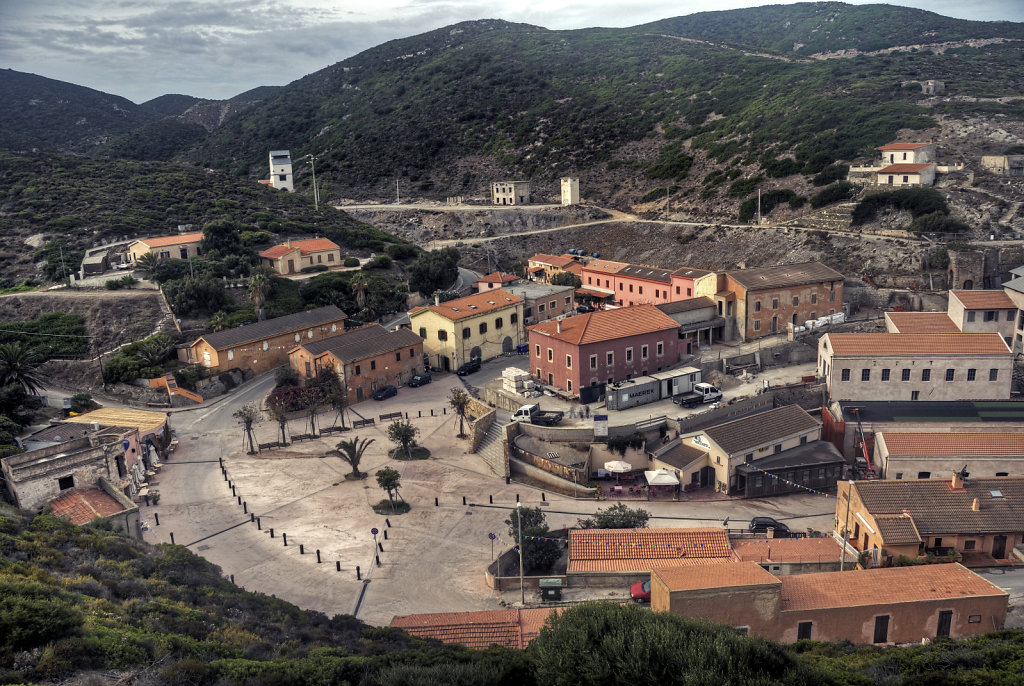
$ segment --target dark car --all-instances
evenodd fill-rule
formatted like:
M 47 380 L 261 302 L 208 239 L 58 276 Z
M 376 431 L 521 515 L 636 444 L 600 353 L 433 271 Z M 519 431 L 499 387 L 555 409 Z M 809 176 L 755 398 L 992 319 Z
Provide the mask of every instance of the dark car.
M 418 387 L 427 384 L 431 382 L 432 378 L 429 374 L 414 374 L 407 384 L 407 386 L 412 387 Z
M 460 366 L 455 373 L 460 376 L 464 376 L 479 371 L 481 368 L 481 364 L 479 359 L 471 359 Z
M 580 304 L 577 308 L 577 313 L 583 314 L 584 313 L 590 313 L 595 311 L 595 308 L 593 306 L 586 304 Z
M 765 533 L 769 527 L 774 529 L 774 536 L 779 538 L 788 537 L 791 533 L 788 526 L 770 517 L 754 517 L 750 522 L 748 530 L 755 533 Z
M 386 385 L 374 392 L 372 397 L 375 400 L 381 401 L 397 395 L 397 388 L 392 385 Z
M 631 599 L 638 603 L 650 602 L 651 581 L 647 581 L 634 583 L 630 588 L 630 595 Z

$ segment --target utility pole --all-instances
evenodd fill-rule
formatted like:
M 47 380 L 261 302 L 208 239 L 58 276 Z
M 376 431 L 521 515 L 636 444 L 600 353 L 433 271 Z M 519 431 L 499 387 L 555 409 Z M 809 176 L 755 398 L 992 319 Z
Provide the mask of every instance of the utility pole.
M 396 176 L 396 204 L 400 204 L 399 184 L 399 180 Z
M 67 276 L 66 267 L 63 254 L 63 247 L 62 242 L 59 246 L 60 255 L 62 267 L 63 280 L 67 282 Z
M 757 221 L 759 227 L 762 221 L 761 212 L 761 190 L 759 187 L 758 191 L 757 212 Z
M 319 196 L 318 189 L 315 176 L 315 158 L 311 153 L 310 156 L 313 186 L 313 191 L 315 206 L 315 210 L 319 211 L 318 210 L 319 202 Z
M 840 571 L 844 571 L 846 550 L 849 528 L 848 528 L 850 509 L 850 505 L 852 498 L 852 490 L 854 483 L 852 479 L 848 481 L 847 501 L 847 505 L 844 529 L 841 533 L 842 539 L 840 561 Z
M 525 591 L 524 580 L 523 557 L 523 544 L 521 518 L 521 503 L 517 500 L 516 508 L 518 532 L 519 556 L 519 571 L 521 590 L 521 601 L 523 606 L 525 606 Z

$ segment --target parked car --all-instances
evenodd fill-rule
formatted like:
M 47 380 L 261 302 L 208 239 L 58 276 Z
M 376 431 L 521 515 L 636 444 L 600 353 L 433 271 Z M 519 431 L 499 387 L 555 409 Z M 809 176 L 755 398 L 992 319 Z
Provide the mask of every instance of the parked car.
M 770 517 L 755 517 L 751 519 L 748 530 L 755 533 L 765 533 L 769 527 L 774 529 L 774 536 L 780 538 L 789 537 L 791 533 L 788 526 Z
M 407 384 L 407 386 L 412 387 L 418 387 L 427 384 L 431 382 L 432 378 L 429 374 L 424 373 L 424 374 L 414 374 Z
M 630 596 L 632 600 L 637 603 L 650 602 L 651 581 L 638 582 L 631 585 L 630 590 Z
M 481 364 L 479 359 L 471 359 L 462 364 L 456 371 L 457 375 L 464 376 L 479 371 L 481 368 Z
M 381 401 L 397 395 L 397 388 L 392 385 L 385 385 L 374 392 L 372 397 L 375 400 Z
M 581 314 L 586 313 L 594 312 L 596 310 L 593 306 L 586 304 L 580 304 L 577 308 L 577 313 Z

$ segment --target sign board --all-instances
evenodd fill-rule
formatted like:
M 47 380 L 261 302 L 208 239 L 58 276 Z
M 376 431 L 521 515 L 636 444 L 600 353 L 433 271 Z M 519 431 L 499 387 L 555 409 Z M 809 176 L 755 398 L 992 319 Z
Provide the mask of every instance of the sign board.
M 608 438 L 608 415 L 602 415 L 594 414 L 594 432 L 595 438 Z
M 710 443 L 704 438 L 702 434 L 696 434 L 693 438 L 694 444 L 703 447 L 707 449 L 711 449 Z

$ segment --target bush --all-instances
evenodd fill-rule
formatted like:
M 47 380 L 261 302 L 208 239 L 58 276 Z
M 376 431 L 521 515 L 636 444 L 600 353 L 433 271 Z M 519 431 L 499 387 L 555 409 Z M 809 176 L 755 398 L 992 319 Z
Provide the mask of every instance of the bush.
M 816 186 L 824 186 L 837 181 L 842 181 L 846 179 L 849 169 L 848 165 L 834 164 L 829 166 L 813 177 L 812 184 Z
M 939 211 L 916 217 L 907 229 L 913 232 L 956 233 L 964 232 L 969 230 L 968 225 Z
M 939 213 L 949 215 L 949 208 L 942 194 L 931 188 L 904 188 L 869 196 L 857 204 L 853 213 L 853 224 L 858 225 L 871 221 L 881 209 L 886 208 L 909 211 L 914 218 L 929 214 Z
M 778 189 L 762 194 L 760 203 L 762 216 L 770 214 L 773 209 L 784 202 L 791 202 L 797 198 L 795 192 L 789 189 Z M 758 198 L 750 198 L 744 202 L 741 206 L 739 217 L 739 221 L 744 222 L 751 221 L 754 217 L 756 213 L 758 202 Z
M 301 268 L 300 273 L 309 273 L 322 272 L 327 271 L 328 267 L 327 265 L 320 264 L 316 265 L 312 265 Z
M 118 290 L 124 287 L 124 284 L 121 279 L 113 279 L 105 281 L 104 285 L 107 290 Z
M 178 385 L 188 390 L 195 391 L 197 382 L 206 376 L 206 368 L 200 364 L 193 364 L 185 367 L 174 372 L 175 379 Z
M 386 269 L 390 268 L 392 264 L 392 258 L 387 255 L 378 255 L 362 266 L 362 270 Z
M 344 267 L 358 267 L 360 264 L 360 260 L 355 257 L 345 257 L 343 264 Z
M 404 260 L 414 258 L 419 254 L 420 250 L 418 247 L 412 244 L 395 244 L 387 246 L 386 253 L 394 260 Z
M 849 182 L 841 181 L 828 186 L 810 198 L 810 204 L 812 208 L 819 208 L 826 205 L 847 200 L 854 196 L 857 190 L 855 186 Z

